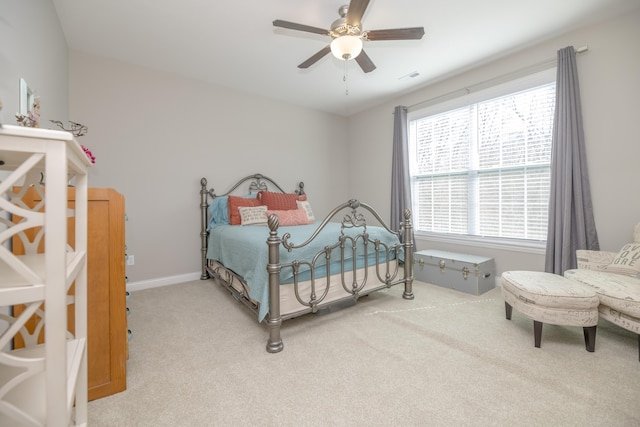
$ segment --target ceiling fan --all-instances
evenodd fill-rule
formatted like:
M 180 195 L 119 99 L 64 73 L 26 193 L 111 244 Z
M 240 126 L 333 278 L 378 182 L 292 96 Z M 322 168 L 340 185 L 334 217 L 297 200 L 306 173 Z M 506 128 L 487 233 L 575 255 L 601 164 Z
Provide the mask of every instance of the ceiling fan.
M 361 20 L 370 0 L 351 0 L 350 4 L 341 6 L 338 10 L 340 18 L 333 22 L 329 30 L 282 20 L 273 20 L 273 26 L 278 27 L 329 36 L 333 39 L 330 44 L 322 49 L 305 61 L 298 65 L 298 68 L 308 68 L 330 52 L 338 59 L 347 60 L 354 59 L 365 73 L 373 71 L 376 67 L 363 49 L 363 41 L 398 40 L 420 40 L 424 34 L 424 27 L 419 27 L 362 31 Z

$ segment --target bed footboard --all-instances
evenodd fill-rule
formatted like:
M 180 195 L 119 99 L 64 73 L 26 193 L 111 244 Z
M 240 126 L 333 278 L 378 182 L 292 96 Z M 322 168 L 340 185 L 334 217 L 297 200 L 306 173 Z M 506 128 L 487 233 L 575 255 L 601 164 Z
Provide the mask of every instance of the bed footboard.
M 397 232 L 391 231 L 375 210 L 369 206 L 356 200 L 351 200 L 346 203 L 337 207 L 328 215 L 308 241 L 298 245 L 290 244 L 286 233 L 281 239 L 278 235 L 279 220 L 276 215 L 270 215 L 268 219 L 269 236 L 267 240 L 269 261 L 267 268 L 269 280 L 269 313 L 266 321 L 269 333 L 266 350 L 271 353 L 276 353 L 282 351 L 284 347 L 280 332 L 283 320 L 280 310 L 280 273 L 283 267 L 280 261 L 280 244 L 290 251 L 304 246 L 314 239 L 323 228 L 336 214 L 344 209 L 351 209 L 351 213 L 342 218 L 342 227 L 363 227 L 363 234 L 357 236 L 356 240 L 363 236 L 367 240 L 365 217 L 356 209 L 363 208 L 369 211 L 388 232 L 401 235 L 402 244 L 404 256 L 402 277 L 398 278 L 389 274 L 388 256 L 383 288 L 399 284 L 404 284 L 403 298 L 411 300 L 415 298 L 412 290 L 413 276 L 413 252 L 411 212 L 408 208 L 404 212 L 404 220 L 401 227 L 401 231 Z M 366 275 L 364 281 L 359 287 L 354 284 L 354 288 L 351 293 L 356 301 L 360 291 L 364 286 Z M 311 300 L 312 312 L 317 311 Z M 344 288 L 344 269 L 342 279 Z

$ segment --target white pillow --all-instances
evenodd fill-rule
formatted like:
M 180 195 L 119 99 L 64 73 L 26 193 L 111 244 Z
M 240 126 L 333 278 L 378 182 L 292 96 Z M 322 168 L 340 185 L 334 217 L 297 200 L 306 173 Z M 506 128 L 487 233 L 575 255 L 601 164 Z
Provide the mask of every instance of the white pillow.
M 241 225 L 267 224 L 267 206 L 256 206 L 254 207 L 238 207 L 239 212 L 241 221 Z
M 629 243 L 624 245 L 620 251 L 615 257 L 611 263 L 607 266 L 606 271 L 613 273 L 621 274 L 629 276 L 636 276 L 640 275 L 640 243 Z
M 310 223 L 315 221 L 315 217 L 310 205 L 309 201 L 298 201 L 297 199 L 296 203 L 299 210 L 300 209 L 304 210 Z

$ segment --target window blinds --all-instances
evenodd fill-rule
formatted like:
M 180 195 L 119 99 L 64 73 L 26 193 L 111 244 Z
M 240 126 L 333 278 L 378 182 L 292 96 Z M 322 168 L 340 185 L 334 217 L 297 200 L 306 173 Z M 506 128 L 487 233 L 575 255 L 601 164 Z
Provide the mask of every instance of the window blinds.
M 546 239 L 548 198 L 550 181 L 550 163 L 555 93 L 555 82 L 465 106 L 441 113 L 416 119 L 410 122 L 411 169 L 415 224 L 418 231 L 537 240 Z

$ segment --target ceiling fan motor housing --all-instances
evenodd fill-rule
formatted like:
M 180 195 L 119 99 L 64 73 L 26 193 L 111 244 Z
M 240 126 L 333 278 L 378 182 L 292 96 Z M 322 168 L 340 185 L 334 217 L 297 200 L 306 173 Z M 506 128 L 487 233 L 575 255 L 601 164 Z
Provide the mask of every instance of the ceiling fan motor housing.
M 362 35 L 362 28 L 360 24 L 354 26 L 347 24 L 346 17 L 349 7 L 348 5 L 342 5 L 338 10 L 340 17 L 331 24 L 330 30 L 330 34 L 332 38 L 336 38 L 347 35 L 354 36 L 358 37 Z

